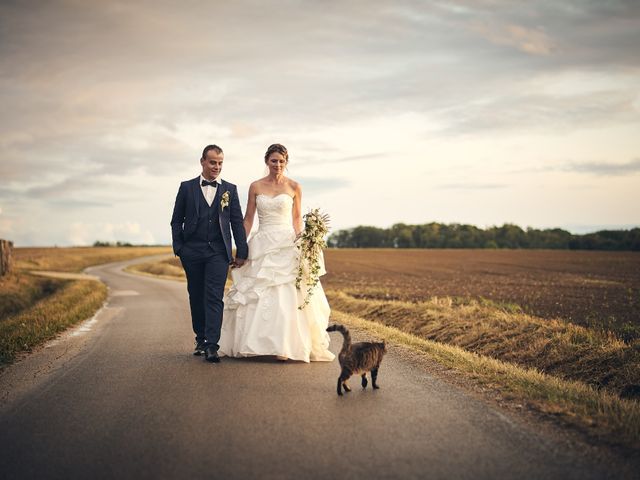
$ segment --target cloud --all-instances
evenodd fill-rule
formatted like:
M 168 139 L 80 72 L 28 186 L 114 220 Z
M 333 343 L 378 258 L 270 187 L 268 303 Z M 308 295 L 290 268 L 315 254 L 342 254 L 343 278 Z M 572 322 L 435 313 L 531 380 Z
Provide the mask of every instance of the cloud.
M 594 225 L 572 224 L 563 225 L 562 228 L 567 230 L 574 234 L 585 234 L 592 233 L 605 230 L 627 230 L 634 229 L 639 227 L 640 223 L 636 223 L 634 224 L 602 224 Z
M 53 2 L 0 2 L 0 97 L 4 114 L 0 119 L 0 198 L 5 216 L 10 212 L 16 237 L 28 242 L 95 241 L 103 223 L 118 224 L 123 217 L 148 229 L 155 238 L 168 239 L 166 211 L 171 209 L 177 179 L 193 177 L 199 168 L 198 157 L 204 144 L 220 143 L 226 151 L 225 172 L 235 179 L 262 170 L 262 156 L 268 144 L 280 141 L 291 148 L 291 172 L 309 176 L 302 185 L 312 193 L 359 187 L 370 180 L 369 163 L 403 174 L 421 169 L 426 158 L 442 158 L 441 165 L 457 165 L 476 154 L 470 137 L 491 143 L 491 157 L 510 166 L 512 152 L 499 152 L 498 144 L 534 135 L 539 151 L 552 151 L 553 138 L 570 132 L 632 129 L 638 122 L 640 7 L 639 2 L 551 1 L 520 3 L 468 0 L 433 2 L 415 0 L 356 2 L 313 2 L 289 0 L 278 9 L 257 0 L 234 2 L 191 1 L 187 9 L 172 2 Z M 502 188 L 502 180 L 478 176 L 475 189 Z M 407 195 L 421 195 L 421 181 L 409 173 L 415 184 L 407 187 Z M 610 144 L 624 144 L 624 133 L 611 133 Z M 329 163 L 332 178 L 324 178 L 317 169 Z M 440 193 L 469 187 L 445 183 Z M 345 211 L 345 222 L 355 223 L 358 213 Z M 615 152 L 616 158 L 630 158 L 638 152 Z M 577 151 L 571 157 L 578 163 L 588 156 Z M 67 231 L 73 222 L 80 223 L 73 234 Z
M 303 192 L 314 193 L 326 193 L 333 190 L 343 189 L 350 185 L 350 181 L 343 178 L 336 177 L 334 178 L 306 177 L 300 176 L 298 179 L 303 188 Z
M 234 122 L 230 127 L 230 133 L 231 137 L 240 139 L 244 139 L 249 138 L 255 136 L 259 132 L 259 128 L 255 126 L 248 123 L 242 122 Z
M 351 162 L 366 161 L 374 159 L 384 158 L 384 157 L 390 155 L 384 151 L 379 153 L 375 153 L 356 155 L 348 156 L 340 158 L 333 160 L 329 160 L 329 162 L 334 163 L 346 163 Z
M 487 183 L 450 183 L 448 184 L 437 185 L 435 188 L 441 190 L 491 190 L 507 188 L 509 186 L 505 184 Z
M 15 232 L 14 227 L 14 221 L 6 216 L 0 216 L 0 238 L 5 239 L 12 239 L 14 232 Z
M 298 162 L 302 165 L 341 164 L 354 163 L 364 161 L 369 161 L 381 159 L 389 155 L 387 152 L 382 152 L 368 153 L 353 155 L 341 155 L 339 150 L 327 148 L 310 148 L 305 145 L 305 152 L 304 157 Z
M 519 25 L 510 24 L 506 25 L 493 25 L 474 22 L 470 24 L 470 28 L 491 42 L 500 45 L 505 45 L 513 47 L 523 52 L 533 55 L 548 55 L 552 53 L 555 47 L 552 41 L 542 29 L 538 28 L 529 28 Z
M 38 227 L 25 218 L 16 216 L 7 211 L 0 217 L 0 238 L 8 240 L 13 242 L 15 246 L 40 245 L 50 245 L 55 242 L 52 239 L 47 240 L 49 241 L 38 243 Z
M 598 176 L 613 176 L 632 175 L 640 173 L 640 158 L 624 163 L 587 162 L 577 162 L 565 164 L 561 169 L 563 171 L 590 174 Z
M 133 222 L 128 222 L 116 224 L 108 223 L 96 223 L 72 222 L 68 229 L 67 239 L 70 244 L 76 246 L 89 245 L 93 244 L 96 240 L 111 242 L 121 241 L 136 244 L 155 244 L 156 242 L 152 233 L 142 227 L 139 223 Z
M 49 204 L 59 208 L 67 210 L 72 209 L 82 209 L 82 210 L 90 208 L 109 208 L 114 205 L 111 203 L 103 202 L 87 200 L 70 200 L 52 200 Z
M 69 226 L 68 240 L 70 244 L 76 246 L 81 245 L 79 246 L 89 245 L 93 243 L 90 237 L 90 230 L 89 226 L 83 223 L 79 222 L 74 222 Z

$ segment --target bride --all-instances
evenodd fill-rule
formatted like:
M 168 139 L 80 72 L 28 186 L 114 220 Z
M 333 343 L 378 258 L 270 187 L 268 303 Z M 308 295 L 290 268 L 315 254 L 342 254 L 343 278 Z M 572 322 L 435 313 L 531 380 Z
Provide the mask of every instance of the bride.
M 288 162 L 288 151 L 282 144 L 272 144 L 264 156 L 269 172 L 267 176 L 252 183 L 249 189 L 249 197 L 243 226 L 249 239 L 249 256 L 244 266 L 231 270 L 232 285 L 225 297 L 219 354 L 236 357 L 263 355 L 277 356 L 281 360 L 289 359 L 303 361 L 331 361 L 335 357 L 329 350 L 329 337 L 327 331 L 330 309 L 322 287 L 319 282 L 304 309 L 297 308 L 303 304 L 306 288 L 296 289 L 295 282 L 298 269 L 298 251 L 293 242 L 302 230 L 301 201 L 302 190 L 299 184 L 283 174 Z M 249 238 L 257 210 L 260 228 Z

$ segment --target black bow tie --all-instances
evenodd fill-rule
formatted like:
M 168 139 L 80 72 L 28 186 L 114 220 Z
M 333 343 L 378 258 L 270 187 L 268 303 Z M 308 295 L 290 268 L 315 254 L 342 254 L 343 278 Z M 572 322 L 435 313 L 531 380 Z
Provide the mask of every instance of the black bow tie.
M 202 186 L 211 186 L 215 187 L 217 186 L 217 182 L 216 181 L 212 181 L 210 182 L 206 180 L 202 180 L 201 185 Z

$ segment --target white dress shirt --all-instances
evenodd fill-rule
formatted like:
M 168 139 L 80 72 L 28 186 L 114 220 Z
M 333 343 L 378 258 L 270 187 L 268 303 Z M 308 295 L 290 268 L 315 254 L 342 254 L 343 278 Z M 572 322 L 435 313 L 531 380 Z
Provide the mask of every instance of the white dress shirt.
M 217 186 L 209 186 L 211 185 L 202 186 L 202 180 L 208 180 L 204 178 L 201 173 L 200 178 L 200 183 L 202 192 L 208 205 L 211 206 L 215 196 Z M 213 180 L 218 185 L 222 184 L 219 176 Z

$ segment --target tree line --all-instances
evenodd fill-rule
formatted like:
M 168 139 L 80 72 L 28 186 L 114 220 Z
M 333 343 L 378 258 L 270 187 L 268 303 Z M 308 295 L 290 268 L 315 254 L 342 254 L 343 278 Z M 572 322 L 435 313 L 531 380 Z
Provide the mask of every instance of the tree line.
M 514 224 L 507 224 L 482 229 L 472 225 L 462 224 L 445 224 L 433 222 L 428 224 L 414 225 L 398 223 L 386 229 L 372 226 L 360 226 L 349 229 L 340 230 L 330 235 L 327 242 L 330 247 L 339 248 L 509 248 L 513 249 L 524 248 L 556 249 L 605 250 L 627 250 L 640 251 L 640 227 L 629 230 L 606 230 L 585 234 L 574 234 L 559 228 L 539 230 L 529 227 L 525 230 Z
M 112 242 L 96 240 L 93 244 L 93 247 L 133 247 L 134 245 L 129 242 L 121 242 L 123 241 Z

